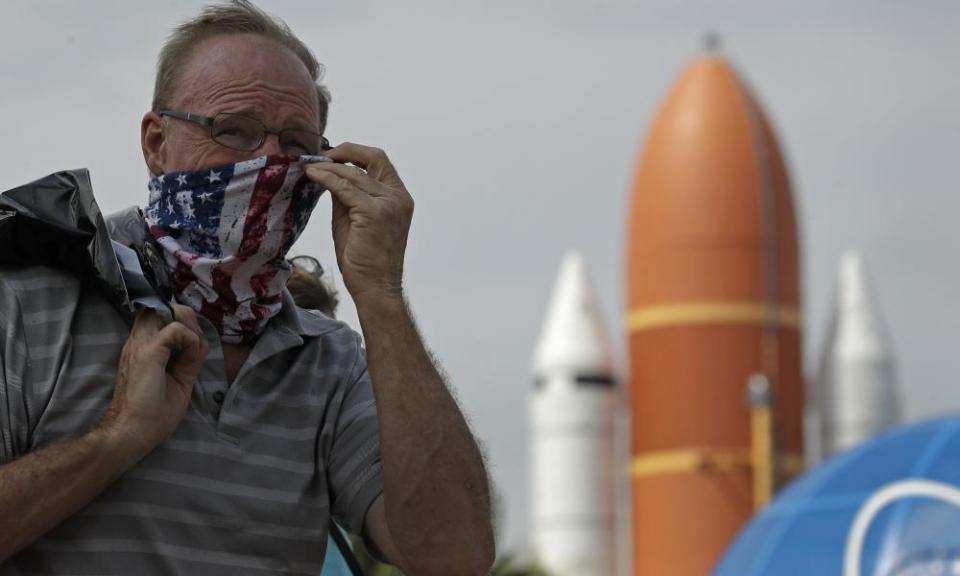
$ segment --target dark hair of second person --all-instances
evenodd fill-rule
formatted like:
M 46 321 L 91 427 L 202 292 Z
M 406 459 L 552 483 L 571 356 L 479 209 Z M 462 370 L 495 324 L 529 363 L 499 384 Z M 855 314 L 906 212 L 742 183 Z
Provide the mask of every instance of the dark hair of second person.
M 317 310 L 331 318 L 335 318 L 335 313 L 339 300 L 335 292 L 326 285 L 320 276 L 302 270 L 294 265 L 293 272 L 287 282 L 287 287 L 298 307 L 306 309 Z

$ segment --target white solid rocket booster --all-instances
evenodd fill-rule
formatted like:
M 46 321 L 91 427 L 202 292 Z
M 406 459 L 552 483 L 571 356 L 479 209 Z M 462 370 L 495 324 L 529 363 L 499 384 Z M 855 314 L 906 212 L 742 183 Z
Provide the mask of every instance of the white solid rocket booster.
M 899 418 L 899 395 L 896 387 L 894 358 L 879 310 L 874 301 L 861 254 L 852 251 L 844 254 L 841 260 L 835 306 L 824 348 L 818 392 L 819 417 L 821 426 L 822 455 L 826 457 L 850 449 L 897 422 Z
M 614 571 L 614 413 L 615 391 L 611 348 L 582 258 L 576 252 L 565 255 L 552 296 L 533 363 L 534 385 L 530 400 L 531 450 L 532 532 L 533 552 L 542 567 L 555 576 L 609 576 Z

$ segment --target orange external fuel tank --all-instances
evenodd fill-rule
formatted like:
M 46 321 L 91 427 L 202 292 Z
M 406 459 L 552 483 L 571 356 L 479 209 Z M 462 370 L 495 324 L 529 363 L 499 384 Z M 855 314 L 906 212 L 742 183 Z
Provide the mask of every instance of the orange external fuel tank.
M 772 437 L 776 478 L 781 481 L 802 463 L 802 425 L 803 397 L 797 228 L 787 173 L 771 128 L 751 93 L 724 59 L 711 55 L 697 58 L 683 73 L 656 117 L 634 176 L 627 251 L 627 299 L 632 417 L 632 462 L 634 573 L 638 575 L 704 576 L 754 510 L 751 422 L 746 389 L 750 375 L 765 375 L 772 389 Z

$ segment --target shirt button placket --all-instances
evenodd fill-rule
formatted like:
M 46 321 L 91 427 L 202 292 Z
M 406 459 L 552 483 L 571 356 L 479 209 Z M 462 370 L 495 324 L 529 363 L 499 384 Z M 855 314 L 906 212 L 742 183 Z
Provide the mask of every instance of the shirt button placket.
M 214 417 L 219 418 L 221 410 L 225 397 L 225 393 L 221 390 L 217 390 L 211 395 L 213 400 L 215 404 L 212 411 Z

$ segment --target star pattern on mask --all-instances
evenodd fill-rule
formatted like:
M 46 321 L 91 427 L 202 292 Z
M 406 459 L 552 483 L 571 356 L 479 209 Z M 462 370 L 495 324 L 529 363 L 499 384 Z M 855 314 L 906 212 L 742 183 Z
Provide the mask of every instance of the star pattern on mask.
M 212 170 L 211 170 L 209 174 L 206 178 L 210 184 L 221 181 L 220 175 L 219 173 Z
M 180 208 L 185 214 L 188 207 L 192 210 L 193 200 L 191 196 L 191 192 L 189 190 L 177 192 L 175 196 L 176 202 Z
M 187 176 L 182 173 L 177 176 L 177 183 L 182 186 L 186 186 L 187 184 Z

